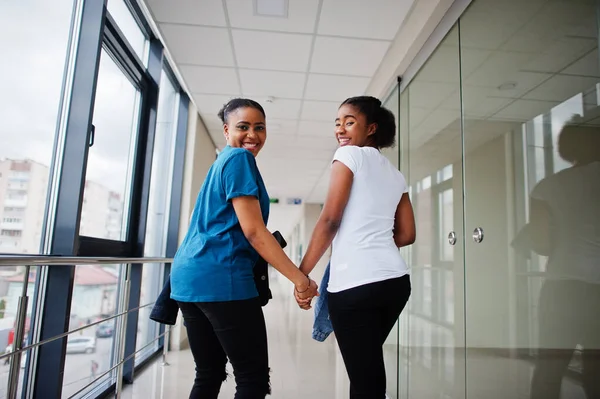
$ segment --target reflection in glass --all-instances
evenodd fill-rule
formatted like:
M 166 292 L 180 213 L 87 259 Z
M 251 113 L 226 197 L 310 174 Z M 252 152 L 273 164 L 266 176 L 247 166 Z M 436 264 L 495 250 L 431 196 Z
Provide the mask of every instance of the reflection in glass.
M 95 128 L 94 140 L 89 152 L 80 228 L 80 235 L 117 240 L 123 240 L 127 231 L 127 206 L 129 201 L 135 145 L 137 138 L 140 94 L 107 53 L 102 49 L 94 109 L 93 124 Z
M 464 115 L 464 157 L 465 223 L 468 233 L 478 226 L 484 229 L 486 238 L 478 245 L 467 235 L 465 244 L 466 292 L 467 390 L 469 397 L 546 399 L 551 398 L 587 399 L 600 397 L 600 322 L 597 316 L 600 308 L 600 206 L 600 126 L 597 4 L 593 1 L 498 2 L 490 0 L 475 0 L 461 18 L 460 27 Z
M 0 253 L 40 254 L 50 169 L 54 154 L 53 147 L 60 115 L 59 111 L 73 6 L 73 0 L 58 0 L 53 2 L 7 1 L 0 3 L 0 46 L 2 53 L 0 80 L 0 166 Z M 40 63 L 43 63 L 43 73 L 40 73 Z
M 79 391 L 114 366 L 114 347 L 116 343 L 117 319 L 111 319 L 69 335 L 67 342 L 67 352 L 65 364 L 62 397 L 67 398 Z M 119 283 L 123 265 L 86 265 L 76 267 L 69 325 L 69 331 L 84 327 L 115 315 L 118 311 Z M 107 382 L 111 380 L 112 372 L 101 378 L 98 382 Z
M 408 249 L 411 268 L 412 292 L 408 315 L 409 343 L 408 398 L 464 397 L 464 355 L 462 351 L 464 342 L 463 274 L 462 239 L 453 247 L 448 241 L 448 235 L 452 230 L 461 238 L 462 210 L 462 172 L 461 111 L 458 36 L 458 28 L 451 30 L 435 52 L 403 93 L 401 107 L 406 103 L 405 121 L 401 123 L 401 136 L 407 137 L 402 140 L 407 150 L 402 152 L 408 160 L 401 165 L 410 172 L 408 177 L 417 226 L 417 241 Z
M 14 271 L 0 275 L 0 284 L 4 287 L 5 294 L 0 301 L 0 346 L 3 354 L 12 352 L 15 344 L 15 329 L 17 326 L 17 311 L 21 295 L 22 295 L 26 276 L 26 268 L 23 266 L 17 266 Z M 28 299 L 23 340 L 22 347 L 27 346 L 32 344 L 31 321 L 35 319 L 32 314 L 36 280 L 39 273 L 39 267 L 30 267 L 26 290 L 26 294 Z M 12 358 L 4 358 L 0 363 L 0 397 L 6 397 L 8 386 L 9 369 Z M 20 361 L 21 367 L 20 379 L 17 394 L 21 395 L 24 380 L 26 373 L 23 372 L 28 363 L 29 351 L 22 352 Z M 3 267 L 2 270 L 6 271 L 7 268 Z

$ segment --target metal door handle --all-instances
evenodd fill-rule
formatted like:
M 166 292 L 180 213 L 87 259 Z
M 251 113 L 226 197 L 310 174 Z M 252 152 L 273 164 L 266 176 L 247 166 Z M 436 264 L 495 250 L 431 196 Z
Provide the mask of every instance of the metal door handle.
M 455 232 L 453 231 L 451 231 L 448 235 L 448 240 L 450 245 L 455 245 L 457 241 L 457 236 Z
M 480 243 L 483 241 L 484 237 L 484 232 L 482 228 L 480 227 L 478 227 L 474 229 L 473 234 L 473 239 L 475 242 L 476 243 Z

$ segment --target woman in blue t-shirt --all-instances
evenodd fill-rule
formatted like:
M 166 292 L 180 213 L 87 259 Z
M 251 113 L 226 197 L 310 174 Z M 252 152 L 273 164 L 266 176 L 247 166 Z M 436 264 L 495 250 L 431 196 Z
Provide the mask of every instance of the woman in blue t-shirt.
M 219 112 L 227 144 L 209 170 L 196 202 L 188 232 L 174 259 L 171 275 L 171 297 L 177 301 L 183 315 L 196 368 L 196 376 L 190 398 L 217 398 L 222 382 L 226 377 L 226 364 L 228 358 L 233 367 L 237 387 L 235 399 L 263 399 L 270 391 L 266 328 L 264 318 L 253 275 L 253 266 L 259 255 L 296 285 L 297 294 L 305 298 L 316 294 L 317 285 L 298 269 L 287 256 L 266 227 L 269 211 L 269 198 L 255 160 L 266 140 L 265 112 L 260 104 L 250 99 L 233 99 Z

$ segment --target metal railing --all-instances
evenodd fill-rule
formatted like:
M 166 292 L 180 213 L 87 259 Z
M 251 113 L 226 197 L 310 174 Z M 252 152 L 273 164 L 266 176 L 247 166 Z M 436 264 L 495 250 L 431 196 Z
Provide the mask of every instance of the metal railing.
M 125 358 L 125 339 L 128 314 L 154 305 L 154 301 L 132 309 L 128 309 L 131 285 L 131 264 L 165 264 L 172 263 L 172 258 L 150 257 L 131 258 L 115 257 L 74 257 L 52 256 L 6 256 L 0 255 L 0 268 L 5 267 L 24 266 L 23 287 L 18 302 L 14 330 L 13 346 L 11 352 L 0 355 L 0 360 L 10 358 L 7 394 L 7 399 L 16 399 L 18 390 L 20 373 L 21 357 L 23 353 L 43 345 L 66 337 L 73 334 L 114 319 L 118 320 L 118 332 L 116 352 L 118 356 L 116 364 L 72 395 L 71 398 L 78 395 L 94 385 L 97 381 L 116 370 L 116 377 L 115 397 L 120 399 L 123 386 L 123 364 L 128 361 L 163 337 L 165 338 L 162 357 L 163 365 L 167 365 L 168 342 L 170 333 L 170 326 L 166 326 L 165 332 L 156 337 L 151 341 Z M 125 264 L 123 290 L 118 303 L 118 313 L 114 315 L 61 334 L 51 337 L 42 341 L 23 346 L 23 341 L 27 318 L 27 309 L 29 298 L 27 294 L 28 285 L 32 266 L 49 266 L 53 267 L 66 266 L 84 266 L 101 264 Z

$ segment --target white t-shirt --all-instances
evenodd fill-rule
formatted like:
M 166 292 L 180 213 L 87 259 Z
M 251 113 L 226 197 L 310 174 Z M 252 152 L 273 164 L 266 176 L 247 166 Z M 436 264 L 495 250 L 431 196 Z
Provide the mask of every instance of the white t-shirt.
M 333 161 L 339 161 L 348 167 L 354 175 L 350 196 L 344 212 L 340 227 L 333 241 L 328 292 L 336 292 L 371 283 L 399 277 L 408 274 L 409 270 L 394 242 L 393 233 L 395 214 L 402 195 L 408 191 L 405 179 L 401 172 L 388 161 L 377 149 L 369 147 L 343 146 L 336 151 Z

